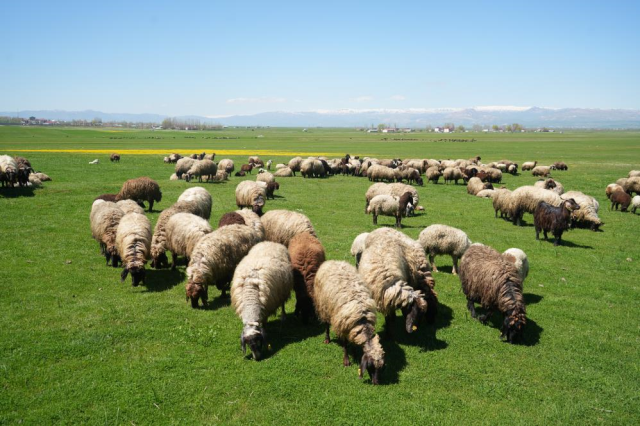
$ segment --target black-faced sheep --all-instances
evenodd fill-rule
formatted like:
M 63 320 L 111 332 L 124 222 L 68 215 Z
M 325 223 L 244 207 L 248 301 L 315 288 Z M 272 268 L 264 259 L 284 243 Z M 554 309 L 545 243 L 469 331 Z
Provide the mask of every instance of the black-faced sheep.
M 565 171 L 568 170 L 568 166 L 563 162 L 555 162 L 550 168 L 553 170 L 561 170 Z
M 279 190 L 280 186 L 278 182 L 272 181 L 273 182 L 268 182 L 265 191 L 267 200 L 270 198 L 275 200 L 274 190 Z
M 147 177 L 139 177 L 141 178 L 131 179 L 126 181 L 117 195 L 117 200 L 130 199 L 141 202 L 146 201 L 150 204 L 148 210 L 150 213 L 153 209 L 154 202 L 160 202 L 162 199 L 162 193 L 157 182 Z
M 522 281 L 514 264 L 504 259 L 502 255 L 491 247 L 478 244 L 470 247 L 466 252 L 461 261 L 459 275 L 463 291 L 467 299 L 467 306 L 473 318 L 477 318 L 474 303 L 480 303 L 487 312 L 478 318 L 482 323 L 486 323 L 494 310 L 500 311 L 504 316 L 503 324 L 501 328 L 501 337 L 510 343 L 514 343 L 522 335 L 526 321 L 526 310 L 522 293 Z
M 151 225 L 148 218 L 144 215 L 136 213 L 129 213 L 122 217 L 118 226 L 116 236 L 116 243 L 120 257 L 122 261 L 123 271 L 121 275 L 121 282 L 124 282 L 128 274 L 131 274 L 133 287 L 145 282 L 145 265 L 149 256 L 151 240 Z
M 316 276 L 315 289 L 316 311 L 320 320 L 326 324 L 325 343 L 330 343 L 329 328 L 333 329 L 344 348 L 343 365 L 350 366 L 347 347 L 348 341 L 363 348 L 363 353 L 360 364 L 359 375 L 361 379 L 365 370 L 369 373 L 372 384 L 379 385 L 379 375 L 384 365 L 384 351 L 375 332 L 376 320 L 376 307 L 370 291 L 355 268 L 346 262 L 338 261 L 326 261 L 320 268 Z
M 622 212 L 626 212 L 628 208 L 631 203 L 631 196 L 623 191 L 616 191 L 612 193 L 610 199 L 611 201 L 611 205 L 610 210 L 618 210 L 618 206 Z
M 243 207 L 247 207 L 257 214 L 262 216 L 262 208 L 264 207 L 266 200 L 266 192 L 265 185 L 261 185 L 256 182 L 246 180 L 239 183 L 236 188 L 235 192 L 236 200 L 236 205 L 241 208 Z
M 177 260 L 179 256 L 183 256 L 189 259 L 194 248 L 198 241 L 205 235 L 213 231 L 208 221 L 191 213 L 184 212 L 177 213 L 170 218 L 166 226 L 166 243 L 165 248 L 172 253 L 172 260 L 171 269 L 175 270 L 177 265 Z
M 546 241 L 547 239 L 547 233 L 550 232 L 554 235 L 554 246 L 559 246 L 563 232 L 569 229 L 571 222 L 571 217 L 572 211 L 580 209 L 580 206 L 571 197 L 570 199 L 562 201 L 558 207 L 552 205 L 541 201 L 534 211 L 534 224 L 536 232 L 536 240 L 539 240 L 539 234 L 542 230 Z
M 235 169 L 233 160 L 229 159 L 222 159 L 218 164 L 218 169 L 226 171 L 230 175 Z
M 243 323 L 243 330 L 241 336 L 241 346 L 244 354 L 248 345 L 255 360 L 261 360 L 264 351 L 269 348 L 264 327 L 269 316 L 276 313 L 278 308 L 282 306 L 282 318 L 285 314 L 285 303 L 290 296 L 293 285 L 292 268 L 287 249 L 280 244 L 269 242 L 262 242 L 255 245 L 239 263 L 235 271 L 231 288 L 231 303 Z
M 295 314 L 300 316 L 304 324 L 314 317 L 314 281 L 319 267 L 325 260 L 325 252 L 323 247 L 319 240 L 314 236 L 305 232 L 292 237 L 288 249 L 293 271 L 294 285 L 294 289 L 296 296 L 296 301 Z
M 120 160 L 120 155 L 116 153 L 112 153 L 110 156 L 110 161 L 113 162 L 119 162 Z
M 420 234 L 418 240 L 425 251 L 429 256 L 429 260 L 434 272 L 438 272 L 434 259 L 436 255 L 451 255 L 453 263 L 452 274 L 457 275 L 458 261 L 471 244 L 471 242 L 466 233 L 459 229 L 445 225 L 435 224 L 424 229 Z

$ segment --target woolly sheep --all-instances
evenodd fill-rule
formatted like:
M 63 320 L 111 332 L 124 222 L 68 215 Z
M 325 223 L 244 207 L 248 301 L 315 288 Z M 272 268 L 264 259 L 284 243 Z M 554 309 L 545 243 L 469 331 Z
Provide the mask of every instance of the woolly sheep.
M 629 178 L 621 178 L 617 180 L 616 183 L 617 184 L 624 188 L 624 187 L 626 183 Z
M 218 166 L 218 170 L 223 170 L 230 174 L 235 170 L 234 164 L 233 160 L 229 159 L 223 159 L 219 161 Z
M 274 200 L 275 200 L 274 190 L 280 190 L 280 186 L 278 182 L 273 181 L 267 183 L 266 189 L 265 191 L 267 200 L 270 198 Z
M 273 210 L 264 214 L 261 219 L 265 234 L 264 239 L 268 241 L 276 242 L 282 244 L 287 247 L 292 238 L 301 233 L 307 232 L 313 236 L 317 236 L 310 220 L 304 214 L 293 211 L 285 210 Z
M 543 201 L 553 206 L 558 206 L 563 200 L 554 192 L 531 186 L 522 186 L 513 191 L 510 196 L 508 210 L 513 220 L 514 225 L 522 225 L 522 217 L 525 212 L 533 214 L 538 204 Z
M 302 158 L 298 156 L 291 159 L 288 164 L 288 167 L 292 170 L 293 176 L 295 176 L 295 172 L 299 172 L 301 171 L 301 167 L 303 160 Z
M 445 225 L 437 224 L 426 227 L 419 235 L 418 240 L 425 251 L 429 256 L 429 260 L 434 272 L 438 272 L 434 261 L 435 255 L 451 255 L 453 263 L 452 274 L 457 276 L 458 261 L 471 244 L 471 242 L 466 233 L 459 229 Z
M 640 170 L 631 170 L 628 174 L 628 178 L 636 177 L 640 177 Z
M 162 193 L 157 182 L 147 177 L 139 177 L 139 178 L 127 180 L 123 185 L 120 191 L 116 196 L 117 200 L 129 199 L 140 202 L 145 201 L 149 201 L 149 207 L 148 211 L 152 213 L 154 202 L 160 202 L 162 199 Z
M 370 233 L 362 233 L 355 237 L 350 250 L 351 255 L 355 258 L 356 266 L 357 267 L 359 266 L 360 260 L 365 248 L 365 242 L 367 237 Z
M 210 193 L 205 188 L 196 186 L 185 190 L 178 198 L 177 203 L 186 202 L 192 203 L 188 212 L 195 214 L 207 220 L 210 219 L 212 204 L 212 198 Z
M 640 195 L 640 177 L 629 177 L 623 186 L 624 190 L 630 195 L 634 195 L 633 194 L 635 191 L 636 195 Z
M 522 281 L 514 264 L 504 259 L 502 255 L 491 247 L 480 245 L 472 245 L 461 259 L 459 275 L 463 291 L 467 299 L 467 306 L 473 318 L 477 318 L 483 323 L 487 321 L 494 310 L 499 310 L 504 316 L 500 337 L 513 344 L 522 334 L 526 321 L 526 310 L 522 293 Z M 485 315 L 478 317 L 475 310 L 475 303 L 480 303 L 487 311 Z
M 34 174 L 30 174 L 29 173 L 27 186 L 31 186 L 35 188 L 40 188 L 43 186 L 42 182 L 38 177 L 33 175 Z
M 284 168 L 277 169 L 273 175 L 275 177 L 290 177 L 294 176 L 293 170 L 288 167 L 284 167 Z
M 494 191 L 492 198 L 492 202 L 496 219 L 498 216 L 498 212 L 500 212 L 500 217 L 502 218 L 511 216 L 511 209 L 510 211 L 511 203 L 511 191 L 505 188 L 499 188 Z
M 479 191 L 476 195 L 477 197 L 482 198 L 493 198 L 495 191 L 494 189 L 486 189 Z
M 412 196 L 413 206 L 419 206 L 419 198 L 417 190 L 412 186 L 401 183 L 386 184 L 384 183 L 375 183 L 369 187 L 365 195 L 366 200 L 365 213 L 367 213 L 367 209 L 371 200 L 377 195 L 388 195 L 400 197 L 407 192 L 411 193 Z
M 171 269 L 175 270 L 177 265 L 177 260 L 180 255 L 189 258 L 197 242 L 205 235 L 213 231 L 208 221 L 191 213 L 184 212 L 174 214 L 167 223 L 165 231 L 166 233 L 166 243 L 165 248 L 172 253 L 172 260 Z
M 137 286 L 145 281 L 145 265 L 150 252 L 151 236 L 151 225 L 148 218 L 145 215 L 133 212 L 122 216 L 116 232 L 116 243 L 123 267 L 123 271 L 121 275 L 121 281 L 122 283 L 130 272 L 132 279 L 132 285 Z
M 524 162 L 522 165 L 522 171 L 529 171 L 536 167 L 537 163 L 537 161 L 532 161 L 534 162 Z
M 535 176 L 541 176 L 546 177 L 550 175 L 551 168 L 548 166 L 537 166 L 532 169 L 532 175 Z
M 248 161 L 250 164 L 253 163 L 255 167 L 264 167 L 264 163 L 262 159 L 259 158 L 261 157 L 255 156 L 250 156 L 249 158 L 248 156 Z
M 176 173 L 174 173 L 170 176 L 169 180 L 171 181 L 175 181 L 179 180 L 179 179 Z
M 229 180 L 229 174 L 225 171 L 220 169 L 219 168 L 214 176 L 213 175 L 212 181 L 215 182 L 221 182 Z
M 191 302 L 192 308 L 197 308 L 200 299 L 205 307 L 208 301 L 208 285 L 215 285 L 222 293 L 221 297 L 226 297 L 226 292 L 237 264 L 247 255 L 252 247 L 261 241 L 260 236 L 252 228 L 245 225 L 229 225 L 220 228 L 202 237 L 196 244 L 192 252 L 189 264 L 187 269 L 186 300 Z
M 251 208 L 253 212 L 257 213 L 258 215 L 262 215 L 262 208 L 264 207 L 266 200 L 266 188 L 256 182 L 250 181 L 242 181 L 237 186 L 235 191 L 236 201 L 236 205 L 241 208 L 246 207 Z
M 231 288 L 231 303 L 243 323 L 243 330 L 241 336 L 241 345 L 244 355 L 248 344 L 255 360 L 260 360 L 264 350 L 268 348 L 264 327 L 268 317 L 275 313 L 281 306 L 283 319 L 285 314 L 285 303 L 288 299 L 293 288 L 293 282 L 292 267 L 287 249 L 280 244 L 269 242 L 262 242 L 255 245 L 238 265 L 233 276 L 233 282 Z
M 126 214 L 133 212 L 140 214 L 144 214 L 144 210 L 134 201 L 132 200 L 121 200 L 116 203 L 117 207 L 121 209 L 125 215 Z
M 7 184 L 12 187 L 17 182 L 18 166 L 16 160 L 12 157 L 8 155 L 0 155 L 0 172 L 3 188 Z
M 486 182 L 482 182 L 478 177 L 472 177 L 468 182 L 467 186 L 467 190 L 468 194 L 473 195 L 477 195 L 481 191 L 487 189 L 493 189 L 491 183 Z
M 611 201 L 611 205 L 610 210 L 618 210 L 618 206 L 622 212 L 626 212 L 628 208 L 632 201 L 630 195 L 623 191 L 617 191 L 612 194 L 610 199 Z
M 459 168 L 455 167 L 448 167 L 443 170 L 443 175 L 445 182 L 446 183 L 450 183 L 448 182 L 454 181 L 456 185 L 458 184 L 458 180 L 462 180 L 464 178 L 463 177 L 462 173 Z
M 43 182 L 52 180 L 49 176 L 44 173 L 40 172 L 37 172 L 32 174 Z
M 523 283 L 528 274 L 529 266 L 528 257 L 524 251 L 518 248 L 509 248 L 502 253 L 502 257 L 506 260 L 514 264 L 519 275 Z
M 107 267 L 110 261 L 113 267 L 117 267 L 120 259 L 116 242 L 116 237 L 117 229 L 121 219 L 125 214 L 115 203 L 96 200 L 92 206 L 90 217 L 90 223 L 93 238 L 99 243 L 101 252 L 105 257 Z
M 640 207 L 640 195 L 637 195 L 633 197 L 631 205 L 631 212 L 635 214 L 637 209 Z
M 264 171 L 261 171 L 257 174 L 256 181 L 259 181 L 267 183 L 271 182 L 275 182 L 275 178 L 273 174 L 269 172 L 262 170 Z
M 319 160 L 309 159 L 305 159 L 302 163 L 300 167 L 300 172 L 304 178 L 309 177 L 324 177 L 326 173 L 325 172 L 325 168 Z
M 563 200 L 559 206 L 554 206 L 545 202 L 540 202 L 534 212 L 534 225 L 536 233 L 536 240 L 539 240 L 539 232 L 543 232 L 545 240 L 547 240 L 547 233 L 550 232 L 554 235 L 554 246 L 558 246 L 561 242 L 561 238 L 564 231 L 569 229 L 571 222 L 571 218 L 574 211 L 580 209 L 580 206 L 576 203 L 574 199 L 570 198 L 567 200 Z
M 604 224 L 600 219 L 598 215 L 599 205 L 594 198 L 578 191 L 569 191 L 560 196 L 564 200 L 573 199 L 580 207 L 579 209 L 572 212 L 572 226 L 581 225 L 588 225 L 592 231 L 596 231 Z
M 185 174 L 185 178 L 188 183 L 194 176 L 198 178 L 198 183 L 203 181 L 203 176 L 206 176 L 208 182 L 216 175 L 218 167 L 213 161 L 204 159 L 206 160 L 199 160 L 193 163 L 189 170 Z
M 278 170 L 285 168 L 288 168 L 288 166 L 282 163 L 278 163 L 277 165 L 276 163 L 275 169 Z
M 608 199 L 610 199 L 612 193 L 619 190 L 622 191 L 624 191 L 623 187 L 619 185 L 614 183 L 615 184 L 609 184 L 606 188 L 606 189 L 605 193 Z
M 395 182 L 399 175 L 398 171 L 389 167 L 381 165 L 372 165 L 367 171 L 367 176 L 369 180 L 374 182 L 381 181 L 385 180 L 390 183 Z
M 235 212 L 229 212 L 222 215 L 218 223 L 218 228 L 231 225 L 233 224 L 246 225 L 244 218 L 241 215 L 234 211 Z
M 185 158 L 181 158 L 177 160 L 176 165 L 174 170 L 179 179 L 182 179 L 182 175 L 188 172 L 196 160 L 186 157 Z
M 417 159 L 410 159 L 403 161 L 403 165 L 419 170 L 420 173 L 425 173 L 428 167 L 428 165 L 427 160 Z
M 401 205 L 399 197 L 387 195 L 378 195 L 372 199 L 367 209 L 367 213 L 373 215 L 373 224 L 377 226 L 377 219 L 379 215 L 395 217 L 396 219 L 395 226 L 402 228 L 401 220 L 404 215 L 406 217 L 407 207 L 411 208 L 412 206 Z M 404 198 L 411 199 L 410 195 Z
M 314 281 L 319 267 L 325 260 L 325 252 L 323 246 L 317 238 L 306 232 L 293 236 L 290 242 L 288 249 L 293 271 L 294 285 L 294 289 L 296 296 L 296 301 L 295 314 L 301 316 L 302 321 L 306 324 L 308 320 L 314 317 Z
M 433 166 L 428 168 L 425 173 L 427 180 L 432 182 L 437 185 L 439 179 L 442 175 L 442 173 L 437 166 Z
M 372 384 L 377 385 L 379 381 L 379 374 L 384 365 L 384 351 L 375 332 L 376 320 L 376 307 L 370 291 L 354 267 L 346 262 L 340 261 L 326 261 L 320 268 L 316 277 L 315 289 L 316 309 L 319 319 L 326 324 L 325 343 L 330 343 L 329 329 L 333 328 L 334 332 L 344 348 L 343 366 L 350 366 L 347 348 L 347 342 L 363 347 L 363 353 L 360 364 L 359 375 L 361 379 L 365 370 L 369 373 Z

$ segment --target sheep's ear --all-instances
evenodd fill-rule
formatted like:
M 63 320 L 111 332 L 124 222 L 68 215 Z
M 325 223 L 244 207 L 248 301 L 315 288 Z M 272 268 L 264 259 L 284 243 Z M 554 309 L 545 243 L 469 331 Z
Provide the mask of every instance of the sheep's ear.
M 124 282 L 129 272 L 128 268 L 124 268 L 121 274 L 121 283 Z

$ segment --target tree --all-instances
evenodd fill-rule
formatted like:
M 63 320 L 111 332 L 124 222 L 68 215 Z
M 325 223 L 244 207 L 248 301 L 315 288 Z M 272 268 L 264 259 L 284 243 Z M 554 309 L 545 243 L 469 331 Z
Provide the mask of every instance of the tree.
M 381 131 L 386 128 L 386 125 L 381 123 L 377 125 L 377 127 L 379 131 Z
M 509 132 L 513 132 L 513 130 L 512 125 L 507 125 L 505 131 Z
M 433 132 L 433 127 L 431 125 L 427 125 L 426 127 L 426 131 L 429 132 Z
M 514 123 L 512 126 L 514 132 L 521 132 L 523 130 L 523 126 L 518 123 Z
M 492 129 L 495 133 L 496 132 L 499 130 L 499 126 L 498 126 L 494 124 L 492 127 Z
M 460 132 L 465 132 L 466 128 L 464 127 L 466 126 L 460 125 L 457 127 L 457 131 Z
M 474 124 L 472 128 L 473 131 L 476 132 L 481 132 L 482 130 L 482 126 L 478 124 Z
M 453 123 L 445 123 L 443 127 L 446 129 L 449 129 L 449 131 L 454 131 L 455 129 L 455 124 Z

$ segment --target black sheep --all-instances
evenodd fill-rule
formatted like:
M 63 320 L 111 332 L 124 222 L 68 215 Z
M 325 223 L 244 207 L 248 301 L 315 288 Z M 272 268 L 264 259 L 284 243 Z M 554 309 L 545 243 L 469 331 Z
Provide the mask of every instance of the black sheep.
M 563 232 L 569 229 L 571 222 L 571 211 L 580 209 L 580 207 L 573 198 L 564 201 L 557 207 L 545 202 L 540 202 L 537 206 L 534 212 L 534 224 L 536 232 L 536 239 L 539 240 L 539 234 L 542 230 L 547 241 L 547 232 L 551 232 L 555 236 L 554 246 L 558 246 Z

